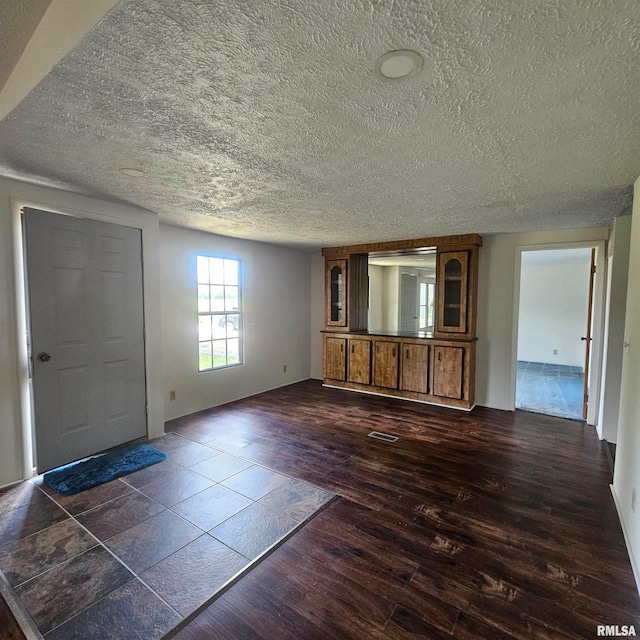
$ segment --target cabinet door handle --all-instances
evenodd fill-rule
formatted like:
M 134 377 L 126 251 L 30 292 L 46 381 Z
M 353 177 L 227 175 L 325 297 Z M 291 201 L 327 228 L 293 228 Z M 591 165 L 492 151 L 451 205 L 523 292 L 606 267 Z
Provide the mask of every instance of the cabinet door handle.
M 339 345 L 341 346 L 341 352 L 342 354 L 344 350 L 344 346 L 343 344 Z
M 408 360 L 410 357 L 410 352 L 408 348 L 406 351 L 406 359 Z
M 392 351 L 392 357 L 395 357 L 395 348 L 393 348 Z
M 355 350 L 355 345 L 352 344 L 352 346 L 351 353 L 353 354 Z
M 439 350 L 438 355 L 438 361 L 441 361 L 442 357 L 441 358 L 442 354 Z

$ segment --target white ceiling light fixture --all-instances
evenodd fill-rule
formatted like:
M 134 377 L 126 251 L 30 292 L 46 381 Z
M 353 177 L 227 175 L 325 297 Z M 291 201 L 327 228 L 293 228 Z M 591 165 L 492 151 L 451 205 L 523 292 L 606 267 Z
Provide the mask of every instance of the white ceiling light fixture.
M 379 81 L 388 83 L 399 82 L 415 75 L 421 70 L 423 61 L 420 55 L 413 51 L 409 50 L 397 50 L 386 53 L 377 60 L 374 66 L 374 77 Z
M 147 175 L 145 171 L 135 168 L 129 168 L 125 167 L 118 170 L 124 175 L 134 178 L 141 178 Z

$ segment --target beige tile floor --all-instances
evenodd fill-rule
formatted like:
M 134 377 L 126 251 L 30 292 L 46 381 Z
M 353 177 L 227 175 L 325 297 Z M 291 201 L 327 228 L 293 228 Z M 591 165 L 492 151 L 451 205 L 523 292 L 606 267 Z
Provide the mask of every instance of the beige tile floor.
M 184 434 L 170 433 L 151 443 L 167 453 L 168 460 L 73 496 L 58 496 L 38 477 L 0 491 L 0 570 L 45 640 L 117 638 L 153 640 L 161 637 L 212 600 L 278 543 L 285 539 L 335 497 L 331 493 L 243 459 L 240 452 L 250 443 L 230 434 L 203 444 Z

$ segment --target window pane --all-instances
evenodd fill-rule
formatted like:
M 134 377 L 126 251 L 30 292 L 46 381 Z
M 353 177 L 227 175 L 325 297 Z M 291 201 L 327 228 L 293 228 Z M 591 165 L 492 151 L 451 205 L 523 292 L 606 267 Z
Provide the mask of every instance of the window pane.
M 226 316 L 226 327 L 227 337 L 236 337 L 239 335 L 239 331 L 240 319 L 238 315 L 230 314 Z
M 213 315 L 211 317 L 212 339 L 222 339 L 226 337 L 225 322 L 225 315 Z
M 199 316 L 199 340 L 202 341 L 210 340 L 212 336 L 211 333 L 211 316 L 207 315 Z
M 209 283 L 209 258 L 204 256 L 197 256 L 197 283 Z
M 434 326 L 435 305 L 436 285 L 431 282 L 428 286 L 428 326 Z
M 224 283 L 228 285 L 238 285 L 238 261 L 234 260 L 224 260 Z
M 421 282 L 419 286 L 419 304 L 422 305 L 426 305 L 427 303 L 427 283 Z
M 203 342 L 199 344 L 199 371 L 212 368 L 211 342 Z
M 224 286 L 225 298 L 225 311 L 238 311 L 238 286 Z
M 198 312 L 202 313 L 210 311 L 209 289 L 209 285 L 198 285 Z
M 210 258 L 210 282 L 213 284 L 224 284 L 224 260 L 219 258 Z
M 240 362 L 239 339 L 227 339 L 228 358 L 228 364 L 236 364 Z
M 197 256 L 198 316 L 198 331 L 199 371 L 205 371 L 242 363 L 242 347 L 241 272 L 240 261 L 231 259 L 215 258 L 207 256 Z
M 227 362 L 226 355 L 226 341 L 224 340 L 213 341 L 213 367 L 226 366 Z
M 224 311 L 225 309 L 224 286 L 211 286 L 211 311 Z

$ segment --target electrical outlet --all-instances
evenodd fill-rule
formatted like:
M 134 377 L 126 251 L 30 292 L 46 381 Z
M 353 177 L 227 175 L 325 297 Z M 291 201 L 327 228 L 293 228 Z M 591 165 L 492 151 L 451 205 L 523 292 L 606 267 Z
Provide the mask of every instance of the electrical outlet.
M 286 373 L 287 371 L 287 365 L 285 365 L 287 364 L 283 365 L 283 373 Z
M 624 340 L 623 345 L 624 353 L 629 354 L 630 352 L 630 338 L 626 337 Z
M 169 400 L 171 401 L 175 401 L 176 399 L 176 391 L 174 390 L 170 390 L 169 395 Z
M 632 512 L 635 513 L 636 499 L 636 490 L 634 487 L 632 491 L 631 506 Z
M 554 349 L 553 351 L 553 355 L 558 355 L 558 349 Z

